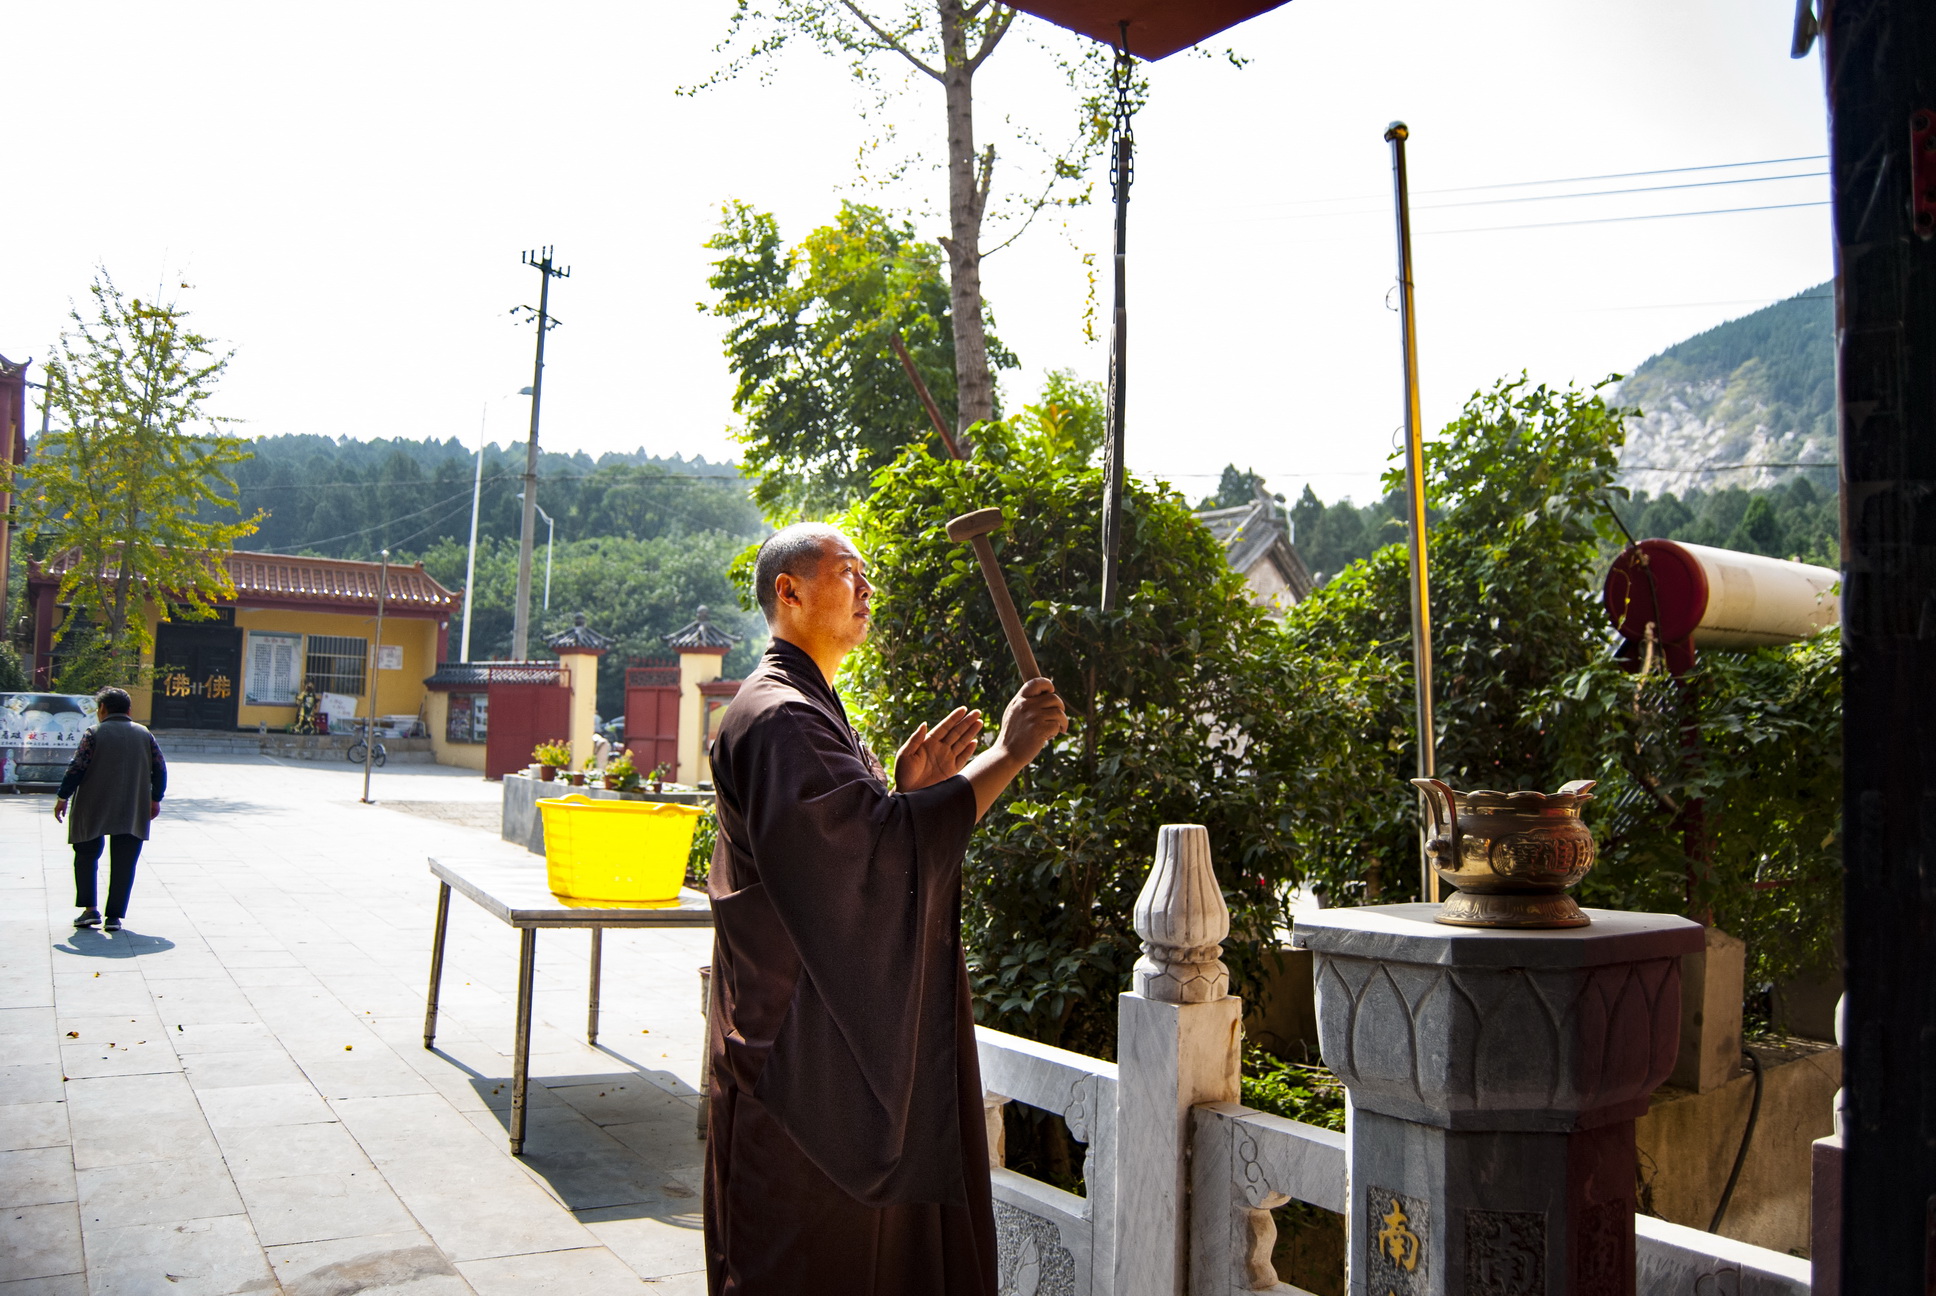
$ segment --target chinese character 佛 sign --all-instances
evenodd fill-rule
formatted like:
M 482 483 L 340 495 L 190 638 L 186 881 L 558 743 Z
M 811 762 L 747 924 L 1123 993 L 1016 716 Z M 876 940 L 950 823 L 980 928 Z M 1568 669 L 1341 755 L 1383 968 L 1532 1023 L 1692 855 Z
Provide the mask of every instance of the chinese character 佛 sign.
M 95 724 L 96 706 L 94 697 L 38 693 L 0 693 L 0 784 L 59 783 L 86 729 Z

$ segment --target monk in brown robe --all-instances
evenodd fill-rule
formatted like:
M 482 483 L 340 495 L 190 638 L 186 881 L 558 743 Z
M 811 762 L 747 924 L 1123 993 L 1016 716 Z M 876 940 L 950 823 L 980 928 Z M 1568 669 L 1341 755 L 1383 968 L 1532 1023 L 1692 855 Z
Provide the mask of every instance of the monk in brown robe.
M 771 645 L 735 698 L 712 752 L 719 831 L 708 884 L 716 922 L 711 1005 L 709 1123 L 704 1211 L 711 1296 L 996 1296 L 997 1269 L 982 1099 L 960 930 L 961 868 L 970 830 L 1016 775 L 1068 721 L 1049 680 L 1029 680 L 1006 708 L 996 742 L 976 757 L 983 717 L 964 708 L 917 730 L 897 752 L 892 780 L 854 731 L 831 684 L 842 659 L 868 635 L 871 591 L 861 554 L 832 528 L 803 524 L 771 536 L 756 559 L 756 594 L 773 635 Z

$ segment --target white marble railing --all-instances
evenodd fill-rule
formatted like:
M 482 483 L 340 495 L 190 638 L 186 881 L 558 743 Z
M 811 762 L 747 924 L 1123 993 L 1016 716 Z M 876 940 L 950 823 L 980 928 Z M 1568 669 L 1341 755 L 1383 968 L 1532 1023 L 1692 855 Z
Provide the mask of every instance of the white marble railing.
M 1341 1214 L 1347 1207 L 1347 1144 L 1344 1134 L 1250 1109 L 1235 1103 L 1204 1104 L 1194 1109 L 1194 1130 L 1190 1296 L 1227 1296 L 1258 1291 L 1307 1296 L 1302 1289 L 1280 1282 L 1271 1262 L 1277 1233 L 1270 1211 L 1295 1199 Z
M 976 1032 L 989 1136 L 991 1175 L 1001 1253 L 1002 1296 L 1109 1296 L 1114 1268 L 1117 1065 L 977 1026 Z M 1011 1100 L 1063 1117 L 1073 1138 L 1086 1147 L 1083 1175 L 1087 1196 L 1079 1196 L 1009 1169 L 1003 1164 L 1002 1107 Z
M 1000 1250 L 1000 1296 L 1233 1296 L 1254 1292 L 1310 1296 L 1279 1279 L 1271 1262 L 1277 1232 L 1270 1211 L 1295 1200 L 1350 1217 L 1350 1144 L 1345 1134 L 1259 1112 L 1236 1102 L 1241 1003 L 1225 993 L 1227 974 L 1217 955 L 1229 923 L 1203 828 L 1171 824 L 1160 831 L 1156 860 L 1134 915 L 1144 954 L 1119 1005 L 1119 1065 L 977 1027 Z M 1810 1262 L 1647 1217 L 1634 1219 L 1636 1296 L 1809 1296 Z M 1082 1197 L 1004 1167 L 1001 1108 L 1012 1100 L 1062 1116 L 1086 1152 Z
M 1686 1293 L 1724 1293 L 1728 1296 L 1807 1296 L 1811 1289 L 1811 1265 L 1809 1261 L 1651 1217 L 1636 1216 L 1636 1290 L 1639 1296 L 1682 1296 Z

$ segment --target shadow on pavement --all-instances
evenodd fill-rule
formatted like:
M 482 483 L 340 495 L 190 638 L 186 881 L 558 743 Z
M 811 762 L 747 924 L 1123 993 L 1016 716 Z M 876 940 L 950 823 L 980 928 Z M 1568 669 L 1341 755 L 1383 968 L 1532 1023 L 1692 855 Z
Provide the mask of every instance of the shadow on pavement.
M 609 1074 L 533 1077 L 527 1095 L 525 1144 L 519 1160 L 569 1211 L 596 1212 L 599 1220 L 651 1218 L 673 1228 L 699 1230 L 704 1143 L 696 1135 L 696 1109 L 691 1100 L 677 1097 L 636 1071 Z M 433 1050 L 469 1075 L 471 1086 L 487 1110 L 474 1119 L 508 1138 L 512 1084 L 510 1078 L 485 1076 L 439 1050 Z
M 144 934 L 126 928 L 116 933 L 107 933 L 93 929 L 75 929 L 65 942 L 56 943 L 53 948 L 63 954 L 102 958 L 128 958 L 174 949 L 174 942 L 164 937 Z

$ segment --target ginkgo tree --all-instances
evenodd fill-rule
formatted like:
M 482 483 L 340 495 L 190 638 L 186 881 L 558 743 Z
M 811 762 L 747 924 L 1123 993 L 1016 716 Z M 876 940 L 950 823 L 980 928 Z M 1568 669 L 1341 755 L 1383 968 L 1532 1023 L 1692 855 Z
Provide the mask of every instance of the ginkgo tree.
M 95 274 L 86 315 L 75 306 L 45 372 L 56 423 L 35 447 L 31 464 L 22 471 L 23 535 L 30 552 L 44 560 L 65 559 L 58 598 L 68 609 L 61 645 L 68 664 L 56 686 L 71 690 L 133 680 L 153 636 L 144 610 L 151 601 L 161 618 L 207 619 L 234 588 L 224 559 L 236 540 L 255 532 L 263 515 L 239 516 L 228 469 L 251 456 L 242 440 L 222 430 L 229 421 L 206 408 L 233 353 L 193 328 L 179 299 L 162 302 L 124 295 L 104 267 Z

